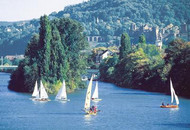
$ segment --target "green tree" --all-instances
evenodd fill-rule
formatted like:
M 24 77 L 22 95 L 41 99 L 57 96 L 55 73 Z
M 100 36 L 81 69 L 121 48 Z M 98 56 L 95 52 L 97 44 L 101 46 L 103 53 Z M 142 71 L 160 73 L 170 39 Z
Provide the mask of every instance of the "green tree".
M 19 62 L 22 60 L 17 58 L 13 60 L 12 64 L 15 65 L 19 65 Z
M 100 79 L 104 81 L 107 81 L 114 82 L 115 78 L 114 80 L 115 66 L 118 64 L 119 60 L 119 59 L 117 55 L 115 54 L 114 53 L 113 57 L 110 57 L 106 59 L 101 63 L 99 68 L 100 74 Z
M 121 59 L 125 57 L 131 50 L 131 46 L 130 39 L 129 35 L 127 33 L 123 33 L 121 37 L 121 45 L 119 49 L 120 49 L 119 59 Z
M 49 47 L 51 47 L 51 43 L 52 37 L 50 21 L 49 22 L 48 16 L 45 15 L 40 18 L 40 27 L 39 31 L 40 29 L 39 35 L 40 33 L 39 44 L 39 49 L 40 47 L 39 56 L 39 61 L 41 61 L 39 65 L 40 72 L 40 76 L 44 76 L 40 78 L 42 78 L 46 81 L 48 81 L 49 73 L 50 57 L 51 51 L 50 53 L 51 48 Z
M 148 68 L 148 64 L 149 60 L 144 52 L 142 48 L 141 48 L 136 51 L 137 52 L 132 52 L 130 53 L 117 64 L 115 70 L 116 68 L 115 74 L 116 84 L 120 85 L 121 86 L 127 87 L 136 88 L 142 85 L 145 77 L 144 76 L 145 73 Z M 121 78 L 118 78 L 119 77 Z
M 38 55 L 39 45 L 39 35 L 38 34 L 34 34 L 30 40 L 29 44 L 28 44 L 26 49 L 25 52 L 25 56 L 30 57 L 30 62 L 32 62 L 33 58 L 37 59 Z
M 166 51 L 165 63 L 165 67 L 170 66 L 170 68 L 166 77 L 168 79 L 168 83 L 170 78 L 172 79 L 174 88 L 175 89 L 177 94 L 183 96 L 190 98 L 190 94 L 189 96 L 190 91 L 190 87 L 189 86 L 190 82 L 189 78 L 190 78 L 189 74 L 190 72 L 190 67 L 189 69 L 190 63 L 190 42 L 185 42 L 179 39 L 177 39 L 175 40 L 168 45 L 170 46 L 166 49 L 165 53 Z
M 83 34 L 83 27 L 77 22 L 70 19 L 60 19 L 60 23 L 58 27 L 59 30 L 61 34 L 61 38 L 63 46 L 65 47 L 65 52 L 67 57 L 68 65 L 69 68 L 67 74 L 67 78 L 70 79 L 69 86 L 73 88 L 76 88 L 78 83 L 80 83 L 82 73 L 85 73 L 87 62 L 87 56 L 85 56 L 85 54 L 80 51 L 83 50 L 88 46 L 85 36 Z
M 5 58 L 4 57 L 3 64 L 6 65 L 12 65 L 12 63 L 9 59 Z
M 146 47 L 146 38 L 144 34 L 141 34 L 139 37 L 139 43 L 138 43 L 140 48 L 141 48 L 145 49 Z

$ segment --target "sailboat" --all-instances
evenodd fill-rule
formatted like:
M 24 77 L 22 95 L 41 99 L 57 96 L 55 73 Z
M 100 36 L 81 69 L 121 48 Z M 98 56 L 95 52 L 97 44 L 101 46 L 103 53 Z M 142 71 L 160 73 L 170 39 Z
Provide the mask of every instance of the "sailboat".
M 39 94 L 38 85 L 37 86 L 37 82 L 36 80 L 34 90 L 32 94 L 32 98 L 36 98 Z
M 98 90 L 98 81 L 96 81 L 96 84 L 94 92 L 92 97 L 92 101 L 101 101 L 102 99 L 97 98 L 99 97 Z
M 97 114 L 97 111 L 95 111 L 95 112 L 91 110 L 90 106 L 91 100 L 91 91 L 92 87 L 93 75 L 92 75 L 87 89 L 85 101 L 84 108 L 86 114 L 95 115 Z
M 35 99 L 37 101 L 50 101 L 48 97 L 47 93 L 44 86 L 43 85 L 42 81 L 40 81 L 40 87 L 39 92 Z
M 179 102 L 178 96 L 177 96 L 173 87 L 173 85 L 171 79 L 170 80 L 170 85 L 171 97 L 171 101 L 172 105 L 165 105 L 163 104 L 159 107 L 164 108 L 178 108 Z M 175 98 L 176 104 L 177 105 L 173 105 L 173 102 Z
M 71 100 L 67 99 L 66 89 L 65 80 L 63 80 L 63 84 L 58 93 L 57 94 L 55 99 L 57 100 L 64 101 L 69 101 Z

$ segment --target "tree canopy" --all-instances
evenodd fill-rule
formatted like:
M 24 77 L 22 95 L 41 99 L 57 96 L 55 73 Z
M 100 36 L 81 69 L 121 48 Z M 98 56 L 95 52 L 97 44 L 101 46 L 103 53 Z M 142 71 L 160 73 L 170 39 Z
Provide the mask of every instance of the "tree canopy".
M 150 91 L 153 91 L 170 93 L 169 84 L 169 79 L 171 78 L 173 82 L 174 88 L 176 90 L 176 94 L 182 96 L 190 98 L 190 88 L 189 86 L 190 82 L 189 78 L 190 68 L 189 69 L 190 63 L 190 42 L 185 42 L 181 39 L 177 39 L 171 42 L 166 49 L 165 52 L 159 50 L 155 45 L 147 44 L 144 41 L 145 37 L 141 35 L 139 42 L 140 45 L 134 46 L 131 51 L 121 58 L 116 60 L 116 59 L 112 57 L 104 60 L 101 64 L 99 69 L 100 71 L 100 79 L 107 82 L 111 82 L 123 87 L 139 89 Z M 143 41 L 144 42 L 142 47 L 141 45 Z M 112 61 L 113 65 L 110 61 Z
M 50 93 L 54 93 L 58 90 L 57 88 L 60 83 L 64 79 L 65 79 L 69 90 L 73 90 L 79 87 L 85 87 L 81 79 L 81 74 L 85 73 L 86 63 L 86 55 L 83 53 L 81 53 L 81 50 L 85 49 L 88 45 L 85 38 L 83 34 L 83 27 L 79 23 L 68 18 L 56 19 L 50 21 L 46 15 L 40 18 L 40 30 L 39 34 L 34 34 L 29 43 L 25 52 L 25 60 L 21 61 L 16 71 L 13 72 L 9 85 L 9 88 L 16 91 L 27 92 L 32 92 L 34 85 L 35 81 L 43 80 L 45 86 Z

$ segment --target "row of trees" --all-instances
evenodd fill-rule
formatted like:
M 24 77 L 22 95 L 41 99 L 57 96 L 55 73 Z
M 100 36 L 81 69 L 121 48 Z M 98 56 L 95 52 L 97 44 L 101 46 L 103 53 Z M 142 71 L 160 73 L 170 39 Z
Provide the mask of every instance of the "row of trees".
M 174 87 L 178 95 L 184 96 L 190 98 L 190 88 L 188 84 L 190 84 L 189 78 L 190 68 L 189 69 L 190 63 L 190 42 L 185 42 L 179 39 L 177 39 L 170 43 L 164 52 L 159 50 L 155 45 L 146 44 L 146 39 L 144 35 L 139 36 L 139 44 L 131 47 L 130 38 L 126 33 L 121 35 L 121 41 L 120 52 L 119 56 L 115 55 L 111 58 L 106 59 L 100 66 L 100 79 L 108 82 L 112 82 L 120 86 L 125 87 L 145 90 L 149 91 L 168 92 L 169 94 L 169 77 L 173 80 Z
M 85 73 L 86 63 L 86 55 L 80 51 L 87 47 L 87 43 L 85 38 L 83 34 L 83 27 L 77 22 L 70 19 L 63 18 L 61 19 L 54 19 L 53 21 L 49 21 L 48 17 L 46 15 L 40 18 L 40 23 L 39 34 L 34 34 L 29 43 L 25 52 L 25 59 L 20 62 L 19 66 L 15 72 L 11 75 L 11 79 L 9 84 L 9 88 L 16 91 L 27 92 L 32 92 L 34 85 L 36 80 L 41 80 L 45 83 L 45 87 L 46 87 L 49 93 L 55 93 L 59 88 L 63 79 L 65 79 L 69 90 L 73 90 L 79 87 L 84 87 L 84 85 L 81 81 L 81 74 Z

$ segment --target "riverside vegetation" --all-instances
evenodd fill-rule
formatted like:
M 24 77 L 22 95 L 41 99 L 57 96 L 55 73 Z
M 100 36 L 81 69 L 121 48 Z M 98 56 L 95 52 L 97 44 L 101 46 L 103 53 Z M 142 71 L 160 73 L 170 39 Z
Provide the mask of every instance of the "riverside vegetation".
M 87 62 L 86 63 L 87 56 L 82 52 L 88 45 L 84 35 L 83 34 L 83 27 L 77 22 L 68 18 L 55 19 L 50 21 L 46 15 L 40 18 L 40 23 L 39 34 L 34 34 L 29 43 L 26 49 L 25 54 L 25 59 L 21 61 L 17 69 L 12 73 L 10 82 L 8 87 L 12 90 L 22 92 L 32 92 L 34 87 L 35 81 L 41 79 L 43 82 L 46 88 L 49 93 L 56 93 L 61 86 L 61 82 L 64 78 L 68 87 L 68 90 L 72 91 L 80 87 L 84 87 L 85 85 L 81 80 L 81 74 L 84 74 Z
M 119 56 L 115 55 L 106 59 L 101 63 L 99 68 L 100 72 L 100 78 L 102 81 L 111 82 L 123 87 L 138 89 L 149 91 L 164 92 L 169 93 L 169 78 L 173 79 L 174 88 L 176 91 L 177 95 L 186 97 L 190 99 L 190 74 L 189 76 L 190 70 L 190 42 L 185 42 L 180 39 L 173 40 L 164 51 L 159 50 L 155 45 L 146 44 L 146 39 L 144 35 L 139 36 L 139 42 L 136 46 L 131 46 L 130 39 L 129 35 L 125 33 L 121 36 L 121 43 L 120 52 Z

